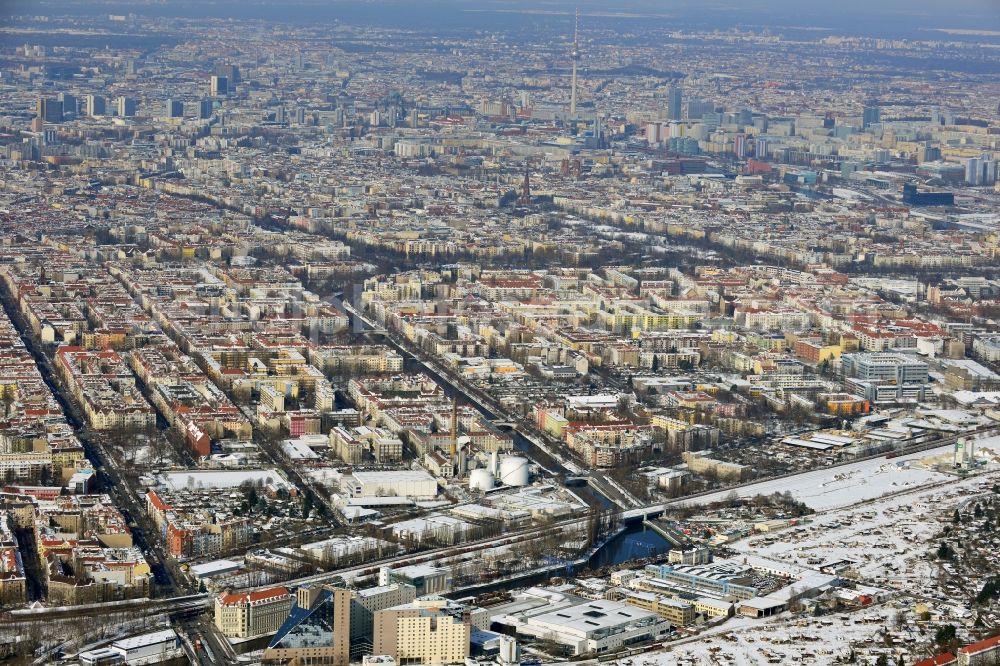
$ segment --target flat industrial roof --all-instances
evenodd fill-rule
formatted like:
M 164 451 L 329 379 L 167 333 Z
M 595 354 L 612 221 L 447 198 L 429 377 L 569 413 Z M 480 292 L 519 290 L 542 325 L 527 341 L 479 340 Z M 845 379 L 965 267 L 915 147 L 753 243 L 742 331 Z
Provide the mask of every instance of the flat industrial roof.
M 176 640 L 177 636 L 176 631 L 172 629 L 164 630 L 118 640 L 113 643 L 113 647 L 118 649 L 129 650 L 166 642 L 172 640 Z
M 595 600 L 536 616 L 533 621 L 554 625 L 560 625 L 589 632 L 615 627 L 622 624 L 650 618 L 659 617 L 655 614 L 621 602 L 606 600 Z
M 429 472 L 422 470 L 390 470 L 386 471 L 356 471 L 352 474 L 358 482 L 365 483 L 396 481 L 404 482 L 407 481 L 435 481 L 435 479 Z
M 222 573 L 238 570 L 242 565 L 235 561 L 223 559 L 199 564 L 191 565 L 190 570 L 196 577 L 200 578 Z
M 789 445 L 818 450 L 827 450 L 834 447 L 832 444 L 816 442 L 793 437 L 789 437 L 782 440 L 782 443 Z
M 771 597 L 753 597 L 753 598 L 740 602 L 740 607 L 746 606 L 760 610 L 766 610 L 785 605 L 788 601 L 773 598 Z

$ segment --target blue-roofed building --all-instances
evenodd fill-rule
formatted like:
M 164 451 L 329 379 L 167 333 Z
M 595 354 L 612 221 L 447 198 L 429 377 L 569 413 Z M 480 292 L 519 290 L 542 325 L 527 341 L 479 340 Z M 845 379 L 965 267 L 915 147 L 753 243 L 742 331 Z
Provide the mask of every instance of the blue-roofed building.
M 500 640 L 502 635 L 496 632 L 472 627 L 470 638 L 470 651 L 472 656 L 489 656 L 498 654 L 500 649 Z
M 350 640 L 351 644 L 351 658 L 355 660 L 367 654 L 371 654 L 373 649 L 373 631 L 374 613 L 392 607 L 411 602 L 416 598 L 416 591 L 413 585 L 394 583 L 355 591 L 352 597 L 350 618 L 351 622 Z
M 334 666 L 345 666 L 349 663 L 351 590 L 323 586 L 303 586 L 297 590 L 295 603 L 285 621 L 271 640 L 263 655 L 263 664 L 287 664 L 293 661 Z

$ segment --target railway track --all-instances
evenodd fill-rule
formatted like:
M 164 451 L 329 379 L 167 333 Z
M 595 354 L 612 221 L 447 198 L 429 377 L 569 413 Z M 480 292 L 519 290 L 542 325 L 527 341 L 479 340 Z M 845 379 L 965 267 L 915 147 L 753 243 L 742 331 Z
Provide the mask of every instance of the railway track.
M 180 615 L 201 613 L 212 605 L 212 596 L 208 594 L 195 595 L 157 599 L 145 598 L 103 603 L 41 608 L 34 608 L 14 610 L 0 615 L 0 626 L 6 626 L 38 622 L 51 622 L 76 619 L 82 617 L 105 616 L 126 613 L 130 616 L 160 614 Z
M 586 526 L 587 522 L 596 512 L 588 512 L 541 526 L 537 526 L 497 537 L 491 537 L 453 546 L 395 556 L 361 565 L 325 572 L 283 582 L 284 586 L 296 586 L 305 584 L 325 582 L 345 576 L 356 578 L 374 575 L 383 567 L 399 567 L 441 560 L 451 560 L 470 555 L 477 555 L 485 549 L 519 544 L 551 535 L 554 531 L 566 527 Z M 246 589 L 253 590 L 266 589 L 274 585 L 265 585 Z

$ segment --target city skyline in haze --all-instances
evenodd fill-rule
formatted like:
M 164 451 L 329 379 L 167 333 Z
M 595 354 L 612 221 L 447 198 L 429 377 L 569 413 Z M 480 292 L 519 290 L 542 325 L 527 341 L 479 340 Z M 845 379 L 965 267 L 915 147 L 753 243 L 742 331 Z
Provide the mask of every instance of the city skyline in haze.
M 552 0 L 540 3 L 517 0 L 390 0 L 361 2 L 302 0 L 287 2 L 219 0 L 172 0 L 168 2 L 123 2 L 119 0 L 8 0 L 0 14 L 0 20 L 10 21 L 12 16 L 43 13 L 91 15 L 106 12 L 127 12 L 153 16 L 247 18 L 300 22 L 320 20 L 364 21 L 397 26 L 409 24 L 423 28 L 437 21 L 443 28 L 506 29 L 524 21 L 535 21 L 572 13 L 578 8 L 584 17 L 603 21 L 618 20 L 626 27 L 629 19 L 660 22 L 665 26 L 728 29 L 736 27 L 779 30 L 796 29 L 851 35 L 905 37 L 933 38 L 936 30 L 972 30 L 981 32 L 1000 31 L 1000 4 L 989 0 L 958 0 L 951 2 L 884 0 L 877 2 L 851 0 L 835 3 L 805 3 L 792 0 L 751 0 L 745 2 L 674 0 L 627 0 L 613 3 Z
M 757 665 L 962 666 L 1000 663 L 1000 4 L 995 0 L 0 0 L 0 611 L 0 661 L 17 663 L 377 666 Z

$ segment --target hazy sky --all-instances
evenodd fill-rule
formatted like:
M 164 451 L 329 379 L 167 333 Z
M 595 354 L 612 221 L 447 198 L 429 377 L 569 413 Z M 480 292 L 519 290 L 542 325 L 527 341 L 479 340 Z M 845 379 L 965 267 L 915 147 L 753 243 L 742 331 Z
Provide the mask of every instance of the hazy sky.
M 540 11 L 563 12 L 579 7 L 583 13 L 633 12 L 656 15 L 678 27 L 729 28 L 735 26 L 820 27 L 842 34 L 901 36 L 918 36 L 921 31 L 938 28 L 955 28 L 1000 31 L 1000 0 L 575 0 L 0 0 L 0 16 L 19 14 L 91 14 L 132 12 L 158 16 L 197 16 L 244 17 L 291 21 L 339 19 L 352 23 L 363 22 L 405 25 L 422 28 L 437 24 L 454 28 L 464 24 L 474 28 L 507 27 L 513 22 L 510 17 L 498 18 L 498 12 Z

